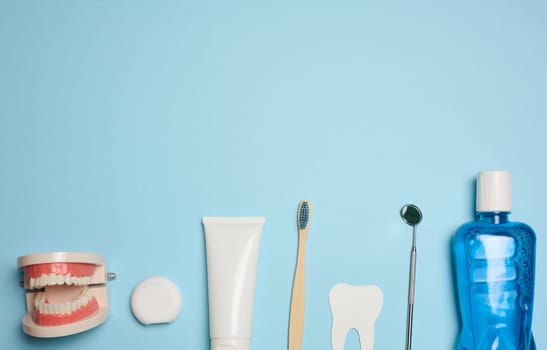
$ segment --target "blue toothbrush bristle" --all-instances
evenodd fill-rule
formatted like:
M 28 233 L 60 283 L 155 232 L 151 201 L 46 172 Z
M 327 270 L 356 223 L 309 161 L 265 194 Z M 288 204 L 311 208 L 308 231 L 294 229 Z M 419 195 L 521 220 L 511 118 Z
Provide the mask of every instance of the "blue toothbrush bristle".
M 308 225 L 309 221 L 309 215 L 310 209 L 308 203 L 309 202 L 303 202 L 300 208 L 299 215 L 299 224 L 301 229 L 305 229 Z

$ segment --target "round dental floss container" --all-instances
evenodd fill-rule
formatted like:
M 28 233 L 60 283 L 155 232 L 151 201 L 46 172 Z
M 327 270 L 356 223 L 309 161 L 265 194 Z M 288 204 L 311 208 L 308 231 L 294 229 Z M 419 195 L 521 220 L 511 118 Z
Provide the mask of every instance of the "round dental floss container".
M 131 297 L 131 305 L 132 311 L 136 319 L 144 325 L 168 323 L 175 321 L 179 314 L 182 306 L 182 297 L 178 288 L 171 280 L 161 277 L 151 277 L 140 282 L 134 290 Z

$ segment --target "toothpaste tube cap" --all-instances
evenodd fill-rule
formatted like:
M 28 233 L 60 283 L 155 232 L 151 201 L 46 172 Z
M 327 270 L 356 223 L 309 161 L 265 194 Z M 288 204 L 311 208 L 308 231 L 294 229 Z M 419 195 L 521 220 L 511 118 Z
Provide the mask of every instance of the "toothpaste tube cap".
M 251 350 L 250 342 L 250 338 L 211 338 L 211 350 Z

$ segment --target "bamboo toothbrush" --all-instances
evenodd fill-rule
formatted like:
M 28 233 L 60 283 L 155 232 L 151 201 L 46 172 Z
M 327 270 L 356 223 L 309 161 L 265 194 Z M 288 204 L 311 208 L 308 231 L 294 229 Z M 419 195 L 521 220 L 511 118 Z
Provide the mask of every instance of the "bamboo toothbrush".
M 290 312 L 289 329 L 288 350 L 301 350 L 302 346 L 305 306 L 305 254 L 306 244 L 311 218 L 311 204 L 309 200 L 305 199 L 299 203 L 297 214 L 298 234 L 298 250 L 296 267 L 293 284 Z

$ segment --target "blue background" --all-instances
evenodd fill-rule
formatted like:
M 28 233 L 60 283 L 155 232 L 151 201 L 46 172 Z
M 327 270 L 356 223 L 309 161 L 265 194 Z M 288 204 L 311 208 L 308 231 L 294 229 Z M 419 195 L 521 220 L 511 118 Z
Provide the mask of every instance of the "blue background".
M 8 349 L 152 349 L 209 349 L 206 271 L 202 216 L 266 216 L 258 270 L 252 348 L 263 350 L 286 348 L 290 297 L 297 249 L 296 210 L 300 198 L 312 199 L 313 215 L 307 250 L 307 305 L 303 349 L 330 349 L 330 313 L 327 293 L 335 283 L 378 284 L 384 292 L 384 307 L 376 324 L 376 350 L 404 348 L 408 270 L 411 230 L 399 217 L 399 208 L 408 201 L 420 205 L 425 218 L 418 228 L 418 255 L 414 339 L 414 348 L 453 349 L 460 326 L 450 259 L 450 240 L 459 224 L 473 219 L 475 175 L 482 169 L 507 169 L 513 172 L 513 220 L 528 222 L 538 233 L 536 297 L 534 328 L 539 349 L 547 347 L 547 300 L 545 220 L 547 127 L 547 4 L 543 1 L 231 1 L 14 1 L 0 0 L 0 258 L 1 342 Z M 119 275 L 109 286 L 111 314 L 106 324 L 82 334 L 56 339 L 34 339 L 23 334 L 20 325 L 26 308 L 15 260 L 18 256 L 47 251 L 83 251 L 104 254 L 108 269 Z M 185 303 L 176 323 L 144 327 L 133 318 L 129 304 L 132 289 L 144 278 L 157 275 L 172 279 L 180 287 Z M 358 349 L 357 335 L 351 332 L 345 349 Z

